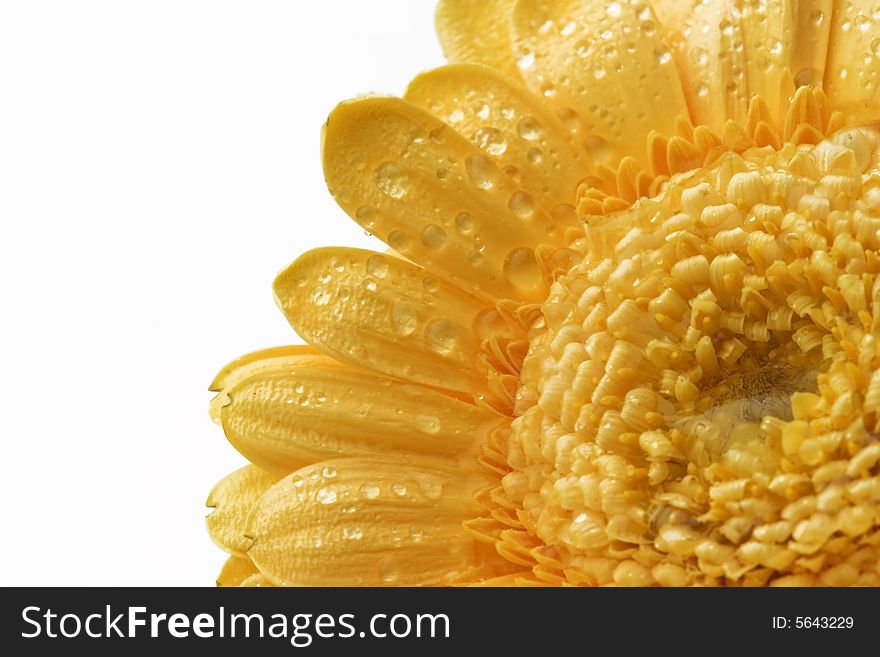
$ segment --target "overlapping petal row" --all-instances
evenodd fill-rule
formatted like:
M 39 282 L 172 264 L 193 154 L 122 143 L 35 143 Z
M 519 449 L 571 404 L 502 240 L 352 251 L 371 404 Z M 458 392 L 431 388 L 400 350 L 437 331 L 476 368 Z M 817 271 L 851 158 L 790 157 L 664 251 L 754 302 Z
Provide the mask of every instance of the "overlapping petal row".
M 209 532 L 230 556 L 218 580 L 221 585 L 656 584 L 880 584 L 880 353 L 877 343 L 880 303 L 880 185 L 877 88 L 880 69 L 880 9 L 863 2 L 718 1 L 440 0 L 436 26 L 450 65 L 416 76 L 402 99 L 372 96 L 342 103 L 331 113 L 323 133 L 323 164 L 329 190 L 345 212 L 391 248 L 386 254 L 331 246 L 304 253 L 274 282 L 278 305 L 307 346 L 269 349 L 235 360 L 216 377 L 211 411 L 233 445 L 252 463 L 221 481 L 210 495 Z

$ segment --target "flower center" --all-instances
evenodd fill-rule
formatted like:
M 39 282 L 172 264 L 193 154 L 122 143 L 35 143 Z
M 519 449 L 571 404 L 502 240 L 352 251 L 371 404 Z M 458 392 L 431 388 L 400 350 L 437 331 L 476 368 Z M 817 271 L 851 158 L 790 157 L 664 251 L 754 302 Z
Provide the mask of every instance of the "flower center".
M 816 144 L 723 153 L 710 165 L 672 176 L 660 193 L 609 215 L 585 215 L 586 236 L 571 247 L 584 255 L 581 261 L 555 282 L 542 309 L 547 328 L 533 339 L 523 366 L 507 460 L 512 471 L 501 480 L 505 496 L 525 510 L 521 522 L 547 546 L 553 546 L 566 577 L 576 581 L 627 584 L 717 582 L 765 583 L 780 575 L 800 576 L 839 566 L 837 582 L 857 581 L 861 567 L 841 568 L 858 548 L 856 538 L 873 526 L 858 487 L 865 478 L 880 492 L 875 463 L 880 457 L 876 434 L 864 422 L 880 403 L 880 384 L 868 387 L 876 367 L 880 306 L 872 303 L 880 291 L 872 282 L 880 269 L 880 176 L 876 130 L 855 127 Z M 854 465 L 860 453 L 879 453 L 867 470 Z

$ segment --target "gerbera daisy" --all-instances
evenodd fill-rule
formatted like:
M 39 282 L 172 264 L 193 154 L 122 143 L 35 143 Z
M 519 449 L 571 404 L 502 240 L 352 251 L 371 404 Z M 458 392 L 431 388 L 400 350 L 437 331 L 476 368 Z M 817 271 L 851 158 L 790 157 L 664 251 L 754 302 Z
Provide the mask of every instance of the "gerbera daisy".
M 880 585 L 880 200 L 878 76 L 880 69 L 880 8 L 866 2 L 759 0 L 749 1 L 440 0 L 436 25 L 450 65 L 417 76 L 403 98 L 365 97 L 342 103 L 330 114 L 323 137 L 323 165 L 329 189 L 343 210 L 392 251 L 321 248 L 302 255 L 274 281 L 279 307 L 309 347 L 283 347 L 245 356 L 226 367 L 214 382 L 213 412 L 232 444 L 253 463 L 220 482 L 209 498 L 211 536 L 230 554 L 220 584 L 325 585 L 439 584 L 738 585 Z

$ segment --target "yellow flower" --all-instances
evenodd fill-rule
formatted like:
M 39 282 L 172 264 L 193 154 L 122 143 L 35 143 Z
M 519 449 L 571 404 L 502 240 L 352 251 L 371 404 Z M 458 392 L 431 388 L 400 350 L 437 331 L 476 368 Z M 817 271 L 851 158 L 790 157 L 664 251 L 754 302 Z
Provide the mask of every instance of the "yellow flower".
M 880 584 L 880 204 L 878 75 L 880 71 L 880 12 L 868 2 L 672 0 L 648 2 L 575 0 L 440 0 L 436 25 L 451 65 L 417 76 L 402 99 L 367 96 L 338 105 L 324 126 L 323 161 L 329 189 L 346 213 L 392 248 L 387 255 L 346 248 L 319 248 L 300 257 L 275 280 L 276 300 L 294 328 L 312 347 L 282 347 L 247 356 L 226 367 L 211 387 L 220 392 L 211 406 L 232 444 L 253 463 L 223 480 L 210 495 L 209 529 L 216 542 L 231 554 L 219 583 L 267 585 L 495 584 L 742 585 Z

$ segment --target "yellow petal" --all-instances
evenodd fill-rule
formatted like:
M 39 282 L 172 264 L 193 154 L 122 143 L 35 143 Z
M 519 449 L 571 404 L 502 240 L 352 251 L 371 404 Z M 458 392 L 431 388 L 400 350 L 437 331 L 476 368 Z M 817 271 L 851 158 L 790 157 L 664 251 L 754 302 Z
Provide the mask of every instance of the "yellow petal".
M 325 586 L 378 585 L 437 585 L 473 577 L 480 565 L 480 547 L 462 530 L 462 522 L 474 513 L 471 487 L 458 468 L 441 459 L 413 462 L 350 458 L 317 464 L 289 475 L 260 499 L 248 529 L 255 540 L 248 553 L 262 573 L 276 585 Z
M 864 0 L 846 1 L 836 0 L 834 4 L 834 12 L 828 14 L 826 20 L 830 25 L 827 65 L 825 69 L 825 90 L 832 104 L 836 106 L 848 103 L 855 104 L 876 99 L 880 72 L 880 14 L 877 10 L 877 3 Z
M 209 495 L 205 505 L 214 509 L 206 518 L 207 529 L 212 539 L 219 547 L 235 556 L 244 558 L 249 542 L 245 535 L 248 516 L 258 500 L 280 477 L 252 465 L 247 465 L 232 473 L 216 484 Z
M 252 376 L 228 390 L 231 402 L 222 408 L 223 428 L 231 444 L 253 463 L 270 470 L 286 473 L 304 465 L 340 455 L 404 454 L 460 454 L 479 442 L 504 419 L 434 390 L 381 377 L 366 372 L 341 368 L 292 366 L 282 371 L 273 371 Z
M 331 114 L 325 127 L 323 157 L 328 187 L 341 207 L 365 228 L 407 258 L 486 298 L 510 298 L 525 301 L 540 301 L 546 296 L 547 287 L 534 258 L 534 247 L 542 242 L 561 244 L 564 236 L 542 209 L 534 205 L 519 185 L 484 154 L 435 116 L 399 99 L 371 97 L 341 103 Z
M 656 56 L 662 59 L 673 57 L 680 73 L 682 87 L 693 123 L 720 129 L 727 118 L 742 123 L 746 119 L 749 100 L 743 30 L 738 14 L 731 12 L 729 2 L 714 0 L 695 5 L 692 0 L 656 0 L 652 4 L 664 29 L 668 48 L 661 47 Z
M 586 156 L 582 148 L 572 143 L 572 133 L 545 103 L 519 84 L 488 68 L 466 64 L 442 67 L 421 74 L 411 82 L 404 97 L 407 101 L 427 110 L 447 122 L 506 170 L 515 171 L 524 189 L 546 210 L 553 216 L 568 214 L 573 216 L 573 203 L 579 183 L 586 173 Z
M 250 559 L 234 556 L 230 556 L 224 564 L 218 577 L 216 582 L 218 587 L 235 587 L 239 586 L 249 577 L 258 573 L 258 571 Z
M 744 31 L 749 93 L 764 99 L 777 125 L 783 119 L 796 85 L 820 84 L 823 78 L 827 53 L 829 29 L 832 15 L 832 0 L 769 0 L 761 3 L 743 3 L 741 19 Z
M 477 316 L 486 306 L 485 302 L 401 259 L 368 251 L 344 248 L 320 248 L 302 255 L 276 278 L 274 286 L 277 302 L 294 329 L 305 339 L 343 362 L 367 367 L 389 375 L 428 385 L 470 394 L 485 386 L 474 366 L 480 346 L 472 328 Z
M 282 362 L 289 362 L 303 357 L 320 356 L 321 352 L 308 345 L 288 345 L 268 348 L 252 352 L 235 359 L 223 367 L 209 386 L 209 391 L 217 392 L 245 378 L 266 368 L 270 368 Z
M 435 19 L 437 34 L 447 60 L 451 62 L 469 62 L 491 67 L 514 79 L 519 79 L 519 73 L 515 63 L 510 37 L 510 16 L 515 0 L 440 0 L 437 7 Z
M 592 135 L 587 144 L 588 150 L 595 160 L 616 162 L 626 156 L 635 157 L 643 166 L 647 164 L 647 136 L 653 130 L 663 134 L 674 134 L 677 117 L 689 115 L 675 63 L 662 55 L 668 51 L 657 18 L 650 6 L 643 2 L 628 1 L 610 2 L 594 0 L 518 0 L 513 16 L 514 44 L 520 56 L 519 66 L 528 85 L 555 107 L 575 110 Z
M 292 345 L 270 348 L 253 352 L 240 357 L 227 364 L 217 375 L 209 387 L 209 390 L 218 392 L 209 404 L 209 414 L 213 421 L 219 424 L 221 420 L 221 408 L 230 402 L 225 389 L 254 374 L 275 369 L 280 369 L 293 364 L 313 364 L 328 367 L 334 366 L 334 361 L 323 355 L 316 349 L 307 345 Z

